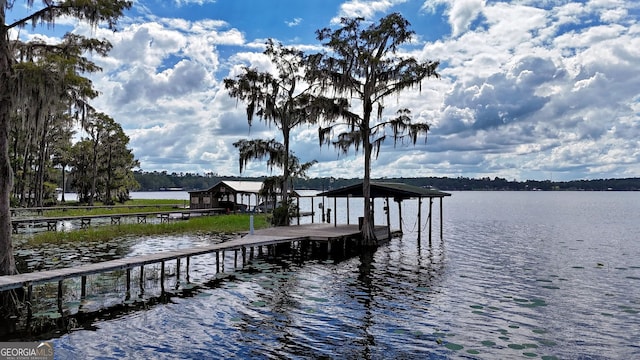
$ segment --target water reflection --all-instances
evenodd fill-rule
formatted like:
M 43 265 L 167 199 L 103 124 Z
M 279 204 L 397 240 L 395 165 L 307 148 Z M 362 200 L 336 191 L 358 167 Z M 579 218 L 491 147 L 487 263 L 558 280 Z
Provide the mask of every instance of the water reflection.
M 418 243 L 416 233 L 409 232 L 415 219 L 406 218 L 405 235 L 371 253 L 328 257 L 320 246 L 258 253 L 243 267 L 234 265 L 233 253 L 224 255 L 224 273 L 216 274 L 214 255 L 192 258 L 188 283 L 181 272 L 180 285 L 194 284 L 188 295 L 171 290 L 177 276 L 168 277 L 165 287 L 169 301 L 157 301 L 144 310 L 124 311 L 112 318 L 96 316 L 95 322 L 80 325 L 70 332 L 53 335 L 57 355 L 64 359 L 103 356 L 140 358 L 232 358 L 414 358 L 639 358 L 640 295 L 640 224 L 628 215 L 638 212 L 638 194 L 582 194 L 456 193 L 445 210 L 445 239 Z M 148 250 L 211 240 L 202 238 L 184 239 L 147 241 Z M 156 289 L 146 285 L 143 298 L 132 292 L 131 300 L 153 303 Z M 129 244 L 130 250 L 144 252 L 145 245 Z M 175 274 L 175 269 L 167 268 L 168 274 Z M 115 288 L 122 290 L 122 285 L 108 285 Z

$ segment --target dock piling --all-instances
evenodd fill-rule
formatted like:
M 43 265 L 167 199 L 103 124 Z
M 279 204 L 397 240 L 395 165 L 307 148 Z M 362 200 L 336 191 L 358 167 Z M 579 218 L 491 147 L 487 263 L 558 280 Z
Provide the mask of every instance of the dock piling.
M 58 283 L 57 302 L 58 308 L 60 313 L 62 314 L 63 310 L 62 309 L 63 288 L 63 280 L 59 280 Z
M 418 229 L 417 238 L 418 246 L 420 246 L 421 238 L 422 220 L 422 199 L 421 196 L 418 200 L 418 216 L 417 221 Z
M 188 284 L 189 282 L 189 274 L 190 260 L 190 256 L 187 256 L 186 261 L 186 280 Z
M 162 261 L 161 264 L 161 270 L 160 279 L 161 291 L 164 292 L 165 273 L 165 261 Z
M 443 239 L 443 198 L 440 198 L 440 237 L 442 241 Z
M 180 277 L 180 270 L 181 260 L 179 256 L 177 259 L 176 257 L 176 286 L 178 286 Z
M 144 265 L 142 265 L 140 266 L 139 285 L 139 291 L 140 289 L 139 297 L 142 297 L 144 293 Z
M 130 299 L 131 291 L 130 283 L 131 281 L 131 270 L 132 269 L 128 268 L 126 270 L 126 292 L 125 299 L 128 300 Z
M 33 287 L 30 283 L 27 288 L 27 315 L 28 319 L 30 319 L 32 315 L 32 301 Z
M 81 278 L 81 297 L 83 300 L 86 296 L 86 284 L 87 280 L 86 275 L 83 275 Z
M 432 214 L 433 202 L 433 198 L 429 198 L 429 246 L 433 245 L 432 244 Z

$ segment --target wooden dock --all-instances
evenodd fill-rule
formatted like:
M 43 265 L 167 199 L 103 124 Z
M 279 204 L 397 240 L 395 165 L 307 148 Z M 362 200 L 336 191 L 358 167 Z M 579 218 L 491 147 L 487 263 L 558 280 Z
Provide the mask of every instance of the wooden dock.
M 10 210 L 11 216 L 17 216 L 18 213 L 24 212 L 28 212 L 40 214 L 44 213 L 46 211 L 59 211 L 82 210 L 90 211 L 96 209 L 132 209 L 155 208 L 165 207 L 180 208 L 184 208 L 184 204 L 174 203 L 176 204 L 166 204 L 146 205 L 142 204 L 138 205 L 88 205 L 66 206 L 57 206 L 35 207 L 11 207 Z
M 66 221 L 79 220 L 81 229 L 89 228 L 92 219 L 107 218 L 111 219 L 111 224 L 115 225 L 120 223 L 121 218 L 126 217 L 137 217 L 137 223 L 145 223 L 148 216 L 156 216 L 160 218 L 163 223 L 168 221 L 173 218 L 187 219 L 192 215 L 208 215 L 225 213 L 227 209 L 221 208 L 210 208 L 206 209 L 184 209 L 177 211 L 132 212 L 130 213 L 106 214 L 66 216 L 18 218 L 11 220 L 13 234 L 17 234 L 20 227 L 29 224 L 33 225 L 38 224 L 46 225 L 48 231 L 55 231 L 59 221 Z
M 58 281 L 61 289 L 63 280 L 71 278 L 81 277 L 83 286 L 86 282 L 86 276 L 101 273 L 119 270 L 127 270 L 127 280 L 130 276 L 130 270 L 139 267 L 143 269 L 145 265 L 157 263 L 161 263 L 163 267 L 165 262 L 175 260 L 179 263 L 180 259 L 186 258 L 188 268 L 190 257 L 199 255 L 229 251 L 241 251 L 244 259 L 247 249 L 256 248 L 283 243 L 299 241 L 307 241 L 326 242 L 329 250 L 333 242 L 361 236 L 357 225 L 311 224 L 307 225 L 297 225 L 286 227 L 278 227 L 256 230 L 252 233 L 232 240 L 208 246 L 177 250 L 83 265 L 75 267 L 51 270 L 6 276 L 0 276 L 0 291 L 23 288 L 30 290 L 33 285 Z M 376 226 L 376 233 L 379 240 L 388 240 L 391 233 L 386 226 Z M 220 264 L 216 264 L 217 269 Z

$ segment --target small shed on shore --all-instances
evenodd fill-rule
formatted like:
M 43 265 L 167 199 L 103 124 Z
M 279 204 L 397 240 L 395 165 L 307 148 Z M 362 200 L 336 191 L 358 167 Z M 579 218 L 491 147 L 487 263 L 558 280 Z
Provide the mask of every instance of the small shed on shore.
M 432 225 L 432 217 L 433 203 L 434 199 L 440 199 L 440 237 L 443 238 L 443 198 L 452 195 L 449 193 L 443 192 L 436 189 L 419 187 L 402 183 L 371 181 L 370 186 L 370 195 L 371 199 L 382 198 L 386 201 L 387 210 L 389 206 L 389 198 L 398 203 L 400 231 L 402 232 L 402 209 L 401 204 L 403 200 L 414 199 L 418 199 L 418 223 L 421 224 L 422 214 L 422 201 L 425 197 L 429 199 L 429 210 L 428 214 L 429 232 L 429 240 L 431 243 Z M 360 183 L 328 191 L 318 194 L 318 196 L 325 196 L 331 198 L 336 198 L 363 197 L 363 183 Z M 387 212 L 387 225 L 390 225 L 390 217 L 388 209 Z M 418 232 L 418 242 L 422 238 L 420 229 Z M 347 208 L 350 204 L 347 200 Z M 335 224 L 337 219 L 333 219 Z
M 251 209 L 251 198 L 253 194 L 256 201 L 255 206 L 261 189 L 264 183 L 256 181 L 227 181 L 225 180 L 218 183 L 207 190 L 189 191 L 190 205 L 190 209 L 220 209 L 220 212 L 233 211 L 245 211 Z M 242 198 L 246 196 L 250 199 L 246 205 Z

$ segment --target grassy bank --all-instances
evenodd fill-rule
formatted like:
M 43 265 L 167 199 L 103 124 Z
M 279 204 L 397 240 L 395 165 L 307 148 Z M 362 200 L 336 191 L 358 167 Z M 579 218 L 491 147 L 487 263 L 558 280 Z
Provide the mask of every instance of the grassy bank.
M 163 234 L 181 234 L 192 233 L 196 234 L 219 233 L 237 233 L 249 231 L 250 215 L 246 214 L 237 214 L 235 215 L 227 215 L 194 217 L 188 220 L 179 220 L 158 224 L 132 224 L 110 225 L 92 227 L 88 229 L 65 232 L 43 232 L 35 234 L 26 241 L 31 245 L 72 241 L 81 241 L 85 242 L 94 241 L 100 242 L 110 240 L 114 238 L 132 236 L 145 236 Z M 254 227 L 258 229 L 271 226 L 266 215 L 254 215 Z
M 135 213 L 161 211 L 170 211 L 174 210 L 178 207 L 183 207 L 189 204 L 183 200 L 161 199 L 136 199 L 134 200 L 129 200 L 122 204 L 117 204 L 113 207 L 109 208 L 92 208 L 88 209 L 86 205 L 71 202 L 60 204 L 55 207 L 67 207 L 64 210 L 60 209 L 44 210 L 47 216 L 51 217 L 62 216 L 74 216 L 93 215 L 114 214 Z M 102 203 L 96 203 L 95 207 L 104 206 Z

